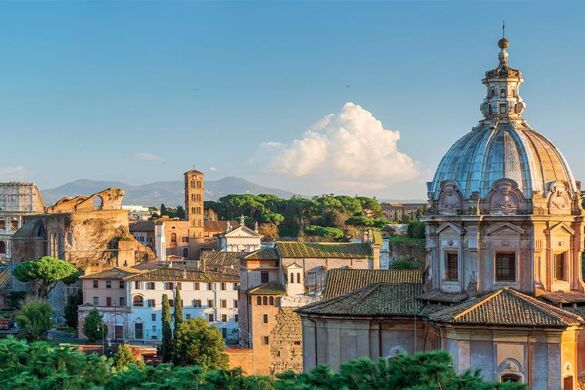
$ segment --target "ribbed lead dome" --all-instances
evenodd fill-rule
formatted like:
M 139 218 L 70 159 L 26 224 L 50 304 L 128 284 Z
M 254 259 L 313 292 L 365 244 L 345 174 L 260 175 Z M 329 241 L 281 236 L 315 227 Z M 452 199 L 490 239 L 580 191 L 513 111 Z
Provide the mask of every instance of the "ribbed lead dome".
M 535 191 L 545 192 L 549 190 L 549 184 L 556 181 L 565 181 L 572 192 L 577 191 L 576 183 L 565 159 L 553 143 L 537 132 L 531 129 L 522 118 L 525 104 L 519 93 L 519 88 L 524 79 L 521 72 L 510 67 L 508 63 L 508 40 L 503 45 L 500 41 L 499 65 L 494 69 L 487 71 L 482 82 L 487 88 L 487 93 L 480 107 L 484 117 L 476 128 L 456 142 L 443 158 L 428 189 L 434 199 L 438 199 L 441 191 L 441 184 L 445 181 L 454 181 L 465 199 L 469 199 L 473 192 L 477 192 L 484 200 L 497 180 L 506 178 L 514 180 L 526 199 L 530 199 Z
M 556 181 L 566 181 L 573 192 L 577 190 L 571 171 L 560 151 L 546 138 L 530 128 L 523 122 L 501 122 L 496 125 L 484 124 L 476 128 L 456 142 L 444 156 L 437 170 L 430 190 L 438 200 L 442 181 L 452 180 L 456 182 L 464 198 L 469 198 L 473 192 L 478 192 L 481 198 L 485 198 L 496 180 L 506 178 L 514 180 L 526 198 L 531 198 L 534 191 L 543 191 L 548 190 L 547 184 Z

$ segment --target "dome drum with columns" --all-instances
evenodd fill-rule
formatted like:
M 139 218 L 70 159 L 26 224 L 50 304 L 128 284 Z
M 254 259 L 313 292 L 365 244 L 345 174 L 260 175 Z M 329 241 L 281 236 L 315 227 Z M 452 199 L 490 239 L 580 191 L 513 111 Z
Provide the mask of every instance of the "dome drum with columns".
M 440 291 L 475 294 L 509 286 L 538 295 L 553 291 L 584 291 L 581 273 L 581 264 L 583 224 L 580 183 L 575 181 L 566 160 L 552 142 L 530 127 L 522 117 L 525 105 L 519 93 L 519 87 L 523 80 L 522 72 L 508 67 L 508 41 L 503 37 L 498 43 L 500 50 L 498 67 L 486 72 L 483 82 L 488 90 L 480 109 L 484 117 L 471 131 L 456 142 L 443 157 L 432 182 L 428 182 L 429 212 L 424 221 L 427 225 L 428 273 L 428 287 Z

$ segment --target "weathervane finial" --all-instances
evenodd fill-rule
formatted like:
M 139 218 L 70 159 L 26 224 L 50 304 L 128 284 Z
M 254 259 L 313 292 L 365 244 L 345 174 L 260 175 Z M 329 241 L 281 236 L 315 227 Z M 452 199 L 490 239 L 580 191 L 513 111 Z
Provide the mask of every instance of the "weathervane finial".
M 505 20 L 503 20 L 502 25 L 502 38 L 505 38 Z

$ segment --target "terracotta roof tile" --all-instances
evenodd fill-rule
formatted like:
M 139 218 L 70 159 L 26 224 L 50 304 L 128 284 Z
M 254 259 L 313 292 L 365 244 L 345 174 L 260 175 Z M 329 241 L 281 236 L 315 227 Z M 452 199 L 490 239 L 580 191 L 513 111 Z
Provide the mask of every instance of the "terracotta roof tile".
M 252 252 L 244 257 L 244 259 L 249 260 L 279 260 L 279 256 L 277 250 L 274 248 L 263 248 L 256 251 Z
M 247 293 L 251 295 L 285 295 L 286 291 L 281 283 L 275 282 L 271 282 L 269 283 L 265 283 L 251 288 L 247 290 Z
M 142 271 L 132 268 L 128 267 L 113 267 L 108 269 L 97 272 L 84 275 L 79 278 L 82 279 L 122 279 L 128 276 L 136 274 Z
M 205 261 L 205 265 L 206 269 L 219 270 L 225 268 L 230 268 L 239 269 L 239 265 L 240 259 L 244 257 L 247 254 L 243 252 L 223 252 L 215 251 L 205 250 L 201 252 L 201 261 Z
M 433 313 L 428 317 L 434 321 L 458 324 L 518 326 L 559 327 L 582 324 L 583 320 L 578 316 L 568 311 L 556 307 L 510 288 L 504 288 L 483 296 L 471 299 L 458 305 Z
M 458 303 L 463 301 L 467 299 L 468 295 L 465 293 L 447 293 L 436 290 L 434 290 L 424 293 L 417 297 L 417 299 L 430 302 Z
M 410 316 L 417 315 L 424 307 L 423 303 L 414 297 L 423 293 L 423 284 L 401 284 L 375 283 L 343 295 L 321 301 L 304 306 L 297 310 L 298 313 L 305 314 L 315 314 L 337 316 L 380 316 L 395 315 Z
M 277 242 L 276 247 L 279 253 L 282 258 L 368 258 L 372 256 L 372 250 L 370 244 L 366 243 L 316 243 L 294 242 L 282 242 Z
M 407 284 L 418 284 L 422 283 L 422 276 L 419 270 L 404 269 L 378 270 L 338 268 L 340 269 L 332 269 L 328 271 L 327 276 L 326 285 L 322 295 L 326 299 L 342 295 L 374 283 Z
M 554 304 L 559 304 L 580 303 L 585 302 L 585 292 L 573 291 L 567 292 L 559 291 L 557 292 L 553 292 L 545 294 L 539 297 L 545 300 Z
M 126 277 L 125 280 L 132 281 L 180 281 L 221 282 L 239 282 L 239 271 L 236 269 L 227 269 L 221 272 L 211 271 L 205 271 L 207 272 L 174 268 L 160 268 L 158 269 L 148 270 L 137 274 Z

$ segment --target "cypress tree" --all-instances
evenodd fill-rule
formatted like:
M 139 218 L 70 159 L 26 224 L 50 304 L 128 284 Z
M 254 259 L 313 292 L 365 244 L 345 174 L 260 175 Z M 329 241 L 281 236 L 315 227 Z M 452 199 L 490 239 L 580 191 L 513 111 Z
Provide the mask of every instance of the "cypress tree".
M 183 302 L 181 298 L 180 289 L 179 291 L 178 285 L 175 290 L 174 303 L 174 325 L 175 333 L 179 326 L 183 321 Z
M 167 294 L 163 294 L 162 301 L 162 315 L 161 319 L 162 323 L 162 338 L 161 353 L 163 362 L 170 362 L 172 358 L 173 337 L 171 327 L 171 318 L 169 302 Z

